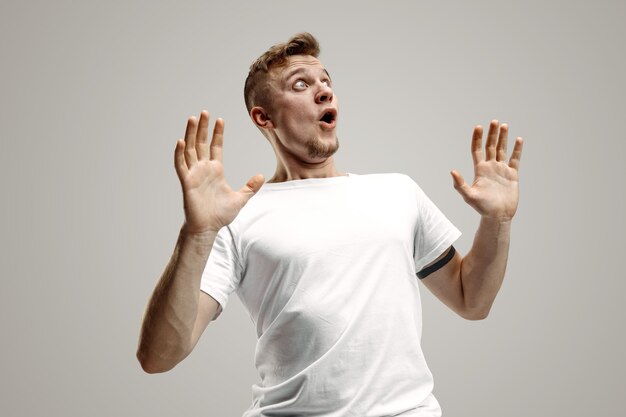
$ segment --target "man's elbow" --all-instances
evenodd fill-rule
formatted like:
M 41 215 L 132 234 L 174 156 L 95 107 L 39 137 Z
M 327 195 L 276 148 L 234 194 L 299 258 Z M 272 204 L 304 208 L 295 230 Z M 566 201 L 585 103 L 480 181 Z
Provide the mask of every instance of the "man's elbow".
M 145 361 L 140 360 L 140 364 L 144 372 L 151 374 L 163 373 L 168 371 L 172 369 L 174 366 L 165 366 L 161 364 L 155 362 L 147 361 L 143 360 Z
M 178 360 L 168 360 L 163 358 L 159 358 L 149 355 L 144 351 L 138 350 L 136 355 L 141 367 L 146 373 L 151 374 L 163 373 L 169 371 L 175 367 L 182 359 Z
M 484 320 L 488 317 L 490 310 L 490 305 L 489 307 L 475 308 L 467 308 L 460 311 L 458 313 L 461 317 L 467 320 L 474 321 Z

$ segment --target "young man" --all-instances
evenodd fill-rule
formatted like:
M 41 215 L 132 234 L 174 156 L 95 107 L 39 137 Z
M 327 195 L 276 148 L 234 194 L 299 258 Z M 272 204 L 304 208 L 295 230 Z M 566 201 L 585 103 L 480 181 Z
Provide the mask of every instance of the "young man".
M 235 290 L 254 321 L 258 336 L 256 364 L 262 381 L 253 387 L 254 401 L 244 416 L 278 415 L 301 416 L 440 416 L 440 408 L 432 393 L 433 382 L 421 350 L 421 308 L 417 276 L 440 300 L 466 319 L 485 319 L 503 280 L 507 258 L 511 221 L 518 205 L 518 167 L 523 145 L 518 137 L 508 164 L 506 158 L 508 126 L 491 121 L 483 155 L 481 126 L 475 127 L 471 146 L 476 175 L 472 185 L 466 184 L 459 173 L 452 171 L 454 185 L 466 202 L 482 216 L 470 253 L 463 257 L 451 246 L 461 233 L 450 223 L 409 177 L 399 174 L 354 175 L 337 171 L 333 156 L 339 146 L 336 131 L 338 104 L 329 74 L 318 59 L 319 47 L 312 35 L 304 33 L 270 49 L 252 65 L 245 87 L 246 104 L 252 120 L 276 151 L 277 167 L 273 177 L 266 184 L 262 175 L 253 176 L 240 190 L 234 192 L 224 180 L 222 158 L 224 122 L 218 118 L 208 145 L 209 118 L 206 111 L 188 120 L 185 138 L 176 142 L 175 167 L 183 189 L 185 219 L 174 253 L 148 303 L 137 356 L 146 372 L 162 372 L 171 369 L 191 352 L 208 323 L 217 317 Z

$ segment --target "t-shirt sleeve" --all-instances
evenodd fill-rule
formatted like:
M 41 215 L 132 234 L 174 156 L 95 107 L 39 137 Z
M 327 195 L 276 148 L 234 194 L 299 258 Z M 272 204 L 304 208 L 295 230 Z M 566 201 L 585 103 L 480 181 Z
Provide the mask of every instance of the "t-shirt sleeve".
M 242 271 L 237 253 L 231 229 L 228 226 L 221 228 L 217 235 L 205 267 L 202 276 L 200 289 L 212 297 L 219 303 L 221 308 L 220 312 L 224 309 L 228 301 L 230 294 L 238 288 Z
M 415 271 L 418 272 L 436 259 L 460 237 L 461 233 L 426 195 L 418 185 L 414 183 L 417 197 L 418 213 L 418 219 L 415 231 L 414 246 Z

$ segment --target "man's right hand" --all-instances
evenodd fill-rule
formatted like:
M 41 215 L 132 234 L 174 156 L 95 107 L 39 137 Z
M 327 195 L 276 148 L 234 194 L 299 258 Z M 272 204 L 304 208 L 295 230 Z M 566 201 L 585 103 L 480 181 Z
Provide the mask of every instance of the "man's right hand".
M 202 110 L 199 121 L 193 116 L 188 119 L 184 140 L 180 138 L 177 142 L 175 152 L 175 168 L 182 187 L 185 213 L 185 224 L 183 228 L 186 233 L 217 232 L 222 227 L 231 223 L 248 200 L 260 189 L 264 182 L 264 177 L 260 173 L 254 176 L 238 191 L 232 190 L 225 180 L 222 158 L 224 123 L 223 119 L 217 119 L 213 132 L 210 148 L 207 143 L 209 126 L 209 113 Z

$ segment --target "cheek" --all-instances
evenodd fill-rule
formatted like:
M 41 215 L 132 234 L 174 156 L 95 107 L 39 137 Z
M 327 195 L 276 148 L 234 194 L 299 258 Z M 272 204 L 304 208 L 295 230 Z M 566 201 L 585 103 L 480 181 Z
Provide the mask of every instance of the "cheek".
M 302 123 L 308 121 L 311 117 L 315 118 L 315 115 L 311 113 L 310 105 L 305 96 L 299 97 L 281 97 L 281 99 L 275 101 L 276 107 L 281 109 L 276 120 L 281 122 L 280 124 L 283 129 L 294 129 L 299 128 Z
M 302 105 L 295 104 L 291 104 L 287 109 L 289 110 L 284 114 L 284 120 L 288 123 L 292 124 L 296 124 L 303 121 L 307 119 L 307 113 L 303 109 Z

